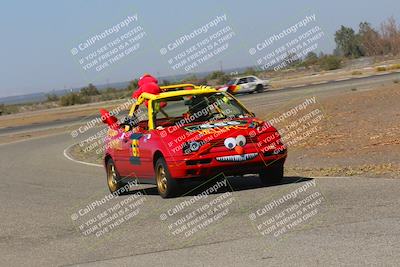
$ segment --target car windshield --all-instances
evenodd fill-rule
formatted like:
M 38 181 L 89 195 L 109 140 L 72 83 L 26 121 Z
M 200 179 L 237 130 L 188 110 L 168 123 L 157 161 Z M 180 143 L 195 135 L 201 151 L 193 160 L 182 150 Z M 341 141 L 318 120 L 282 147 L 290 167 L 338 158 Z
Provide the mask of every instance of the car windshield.
M 231 79 L 233 80 L 229 80 L 226 85 L 231 86 L 229 85 L 234 85 L 236 81 L 236 79 Z
M 154 109 L 153 117 L 156 127 L 162 126 L 164 127 L 173 125 L 179 123 L 183 125 L 188 124 L 232 118 L 240 118 L 252 116 L 252 114 L 238 103 L 234 98 L 222 92 L 217 93 L 197 94 L 166 98 L 159 100 L 153 101 L 153 111 Z

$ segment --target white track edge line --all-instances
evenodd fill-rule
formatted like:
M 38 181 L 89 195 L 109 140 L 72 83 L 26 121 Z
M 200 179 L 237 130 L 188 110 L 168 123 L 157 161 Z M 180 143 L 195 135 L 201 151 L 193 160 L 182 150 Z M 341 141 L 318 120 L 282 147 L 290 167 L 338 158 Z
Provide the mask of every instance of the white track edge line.
M 99 164 L 91 163 L 86 162 L 73 159 L 72 157 L 68 155 L 68 151 L 71 147 L 75 145 L 76 144 L 73 144 L 64 149 L 63 154 L 66 158 L 76 163 L 84 164 L 85 165 L 99 167 L 103 167 L 103 166 Z

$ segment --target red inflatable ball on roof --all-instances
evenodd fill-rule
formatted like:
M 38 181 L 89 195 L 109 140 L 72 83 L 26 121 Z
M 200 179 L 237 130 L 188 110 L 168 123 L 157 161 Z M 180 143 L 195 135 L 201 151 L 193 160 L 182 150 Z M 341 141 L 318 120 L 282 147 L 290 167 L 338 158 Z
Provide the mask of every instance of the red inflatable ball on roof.
M 137 99 L 139 98 L 141 94 L 145 92 L 147 93 L 154 94 L 158 95 L 157 94 L 161 93 L 161 89 L 158 85 L 158 81 L 156 78 L 149 74 L 145 74 L 139 79 L 138 84 L 139 88 L 132 94 L 132 98 Z M 166 103 L 161 101 L 160 106 L 165 108 L 166 104 Z M 148 105 L 148 101 L 145 102 L 146 108 Z
M 139 78 L 138 84 L 139 88 L 132 94 L 132 98 L 138 99 L 142 93 L 146 92 L 148 93 L 155 94 L 159 94 L 161 91 L 160 87 L 158 85 L 158 81 L 156 78 L 149 74 L 146 74 Z

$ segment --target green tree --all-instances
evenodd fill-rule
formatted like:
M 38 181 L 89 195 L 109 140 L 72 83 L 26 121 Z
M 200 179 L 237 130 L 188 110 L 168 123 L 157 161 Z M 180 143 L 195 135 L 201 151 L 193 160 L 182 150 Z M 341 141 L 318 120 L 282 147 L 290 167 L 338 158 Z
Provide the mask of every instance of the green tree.
M 359 58 L 357 57 L 363 56 L 362 50 L 360 44 L 360 39 L 359 37 L 352 28 L 346 27 L 342 25 L 340 29 L 335 33 L 335 40 L 337 47 L 343 54 L 343 56 L 348 57 Z

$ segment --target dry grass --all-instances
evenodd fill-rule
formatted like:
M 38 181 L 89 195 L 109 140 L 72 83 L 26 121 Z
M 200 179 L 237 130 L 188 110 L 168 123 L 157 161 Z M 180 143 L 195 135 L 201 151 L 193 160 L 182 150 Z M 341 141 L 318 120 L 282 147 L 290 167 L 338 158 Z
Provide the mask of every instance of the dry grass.
M 376 66 L 376 71 L 380 72 L 385 71 L 387 71 L 387 68 L 383 66 L 378 66 L 377 68 Z
M 363 72 L 356 70 L 352 72 L 351 75 L 362 75 L 363 73 Z

